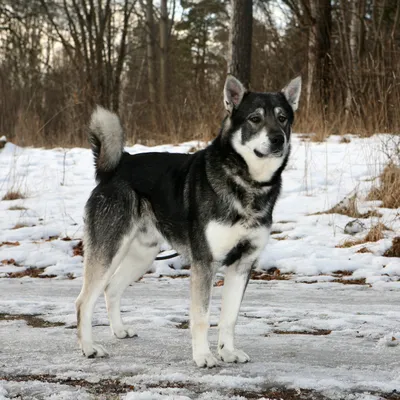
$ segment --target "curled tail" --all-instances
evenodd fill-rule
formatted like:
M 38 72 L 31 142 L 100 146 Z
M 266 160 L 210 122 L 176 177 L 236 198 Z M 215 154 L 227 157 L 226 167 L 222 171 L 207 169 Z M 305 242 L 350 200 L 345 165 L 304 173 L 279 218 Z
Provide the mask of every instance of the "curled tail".
M 118 116 L 114 113 L 105 109 L 98 105 L 92 114 L 90 122 L 90 127 L 89 140 L 91 144 L 91 148 L 94 156 L 96 172 L 96 178 L 99 182 L 103 176 L 108 175 L 113 172 L 119 163 L 123 152 L 124 144 L 124 133 Z

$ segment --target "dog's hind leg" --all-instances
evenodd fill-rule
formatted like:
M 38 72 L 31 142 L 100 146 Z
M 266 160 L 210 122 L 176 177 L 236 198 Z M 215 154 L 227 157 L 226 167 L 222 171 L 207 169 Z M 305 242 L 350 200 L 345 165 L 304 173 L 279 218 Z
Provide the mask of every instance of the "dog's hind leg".
M 250 357 L 242 351 L 235 348 L 234 341 L 234 333 L 240 307 L 248 282 L 253 263 L 246 262 L 239 265 L 232 265 L 226 268 L 224 283 L 222 304 L 219 328 L 218 355 L 220 359 L 225 362 L 238 362 L 242 363 L 250 361 Z
M 127 254 L 112 277 L 105 290 L 105 295 L 110 324 L 113 334 L 120 339 L 137 336 L 133 328 L 123 324 L 120 312 L 120 301 L 123 293 L 131 283 L 144 275 L 155 258 L 159 250 L 159 246 L 157 241 L 144 241 L 140 232 L 137 237 L 133 240 L 132 244 Z
M 107 356 L 107 352 L 102 345 L 93 342 L 92 331 L 92 319 L 95 304 L 99 296 L 105 288 L 129 248 L 132 239 L 131 235 L 123 238 L 116 254 L 110 258 L 111 262 L 107 263 L 101 252 L 90 248 L 89 242 L 85 248 L 84 279 L 82 289 L 76 301 L 78 339 L 83 353 L 87 358 L 102 357 Z
M 193 358 L 197 366 L 210 368 L 214 367 L 219 363 L 210 350 L 208 340 L 210 299 L 214 274 L 214 267 L 210 265 L 194 262 L 191 269 L 191 308 L 190 312 L 191 316 L 191 326 L 192 340 Z

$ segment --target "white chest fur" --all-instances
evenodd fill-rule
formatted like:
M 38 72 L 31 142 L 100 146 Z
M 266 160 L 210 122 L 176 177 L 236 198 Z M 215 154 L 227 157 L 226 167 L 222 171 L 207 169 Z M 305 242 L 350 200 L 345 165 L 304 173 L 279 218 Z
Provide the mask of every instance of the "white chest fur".
M 270 230 L 266 227 L 248 228 L 238 223 L 234 225 L 224 224 L 214 220 L 209 222 L 206 229 L 206 238 L 213 257 L 215 261 L 222 261 L 231 250 L 242 240 L 249 240 L 255 249 L 254 253 L 256 257 L 264 248 L 268 242 Z

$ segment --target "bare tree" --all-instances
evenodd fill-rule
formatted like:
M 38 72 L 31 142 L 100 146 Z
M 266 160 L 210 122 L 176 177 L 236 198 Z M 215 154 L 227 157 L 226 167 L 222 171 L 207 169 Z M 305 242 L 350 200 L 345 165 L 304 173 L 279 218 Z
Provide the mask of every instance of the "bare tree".
M 230 52 L 228 66 L 228 72 L 235 76 L 248 88 L 250 84 L 251 62 L 252 25 L 253 23 L 252 0 L 232 0 L 231 2 L 232 8 L 230 42 Z
M 65 0 L 61 4 L 54 0 L 39 0 L 63 47 L 78 74 L 84 74 L 84 78 L 90 89 L 90 96 L 104 106 L 118 110 L 122 72 L 126 54 L 127 38 L 129 23 L 136 0 L 124 0 L 122 8 L 117 11 L 122 15 L 122 24 L 120 28 L 120 39 L 117 44 L 114 39 L 116 28 L 113 24 L 112 16 L 117 10 L 112 10 L 111 0 L 99 0 L 96 5 L 93 1 L 79 0 L 73 0 L 69 3 Z M 72 38 L 72 44 L 69 39 L 69 34 Z M 65 22 L 61 16 L 65 16 Z M 67 30 L 63 24 L 67 24 Z
M 167 0 L 161 0 L 160 31 L 160 93 L 161 103 L 164 107 L 166 104 L 166 100 L 168 77 L 168 17 Z
M 147 64 L 148 78 L 149 98 L 153 111 L 156 99 L 155 93 L 156 93 L 155 57 L 154 31 L 153 0 L 147 0 L 146 5 L 146 32 L 147 54 Z

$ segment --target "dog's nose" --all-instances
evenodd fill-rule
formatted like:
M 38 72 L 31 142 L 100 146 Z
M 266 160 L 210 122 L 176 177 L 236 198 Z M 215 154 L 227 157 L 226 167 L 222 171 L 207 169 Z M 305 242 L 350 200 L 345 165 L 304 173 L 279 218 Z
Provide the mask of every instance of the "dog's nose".
M 274 147 L 280 147 L 284 145 L 285 139 L 283 135 L 281 134 L 277 135 L 275 135 L 270 138 L 271 145 Z

